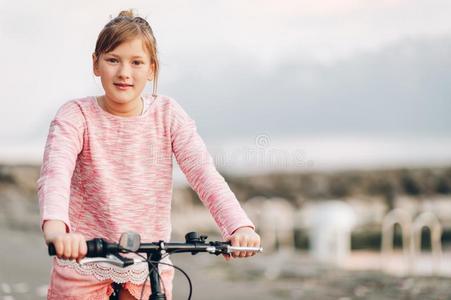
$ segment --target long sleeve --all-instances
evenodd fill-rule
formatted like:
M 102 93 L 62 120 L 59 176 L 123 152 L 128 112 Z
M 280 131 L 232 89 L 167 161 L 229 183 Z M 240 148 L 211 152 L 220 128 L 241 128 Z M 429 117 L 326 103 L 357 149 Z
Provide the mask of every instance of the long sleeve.
M 223 238 L 226 239 L 237 229 L 241 227 L 250 227 L 255 229 L 254 225 L 248 217 L 240 205 L 235 195 L 230 189 L 226 182 L 216 169 L 212 158 L 208 151 L 206 146 L 202 139 L 197 132 L 195 123 L 176 101 L 172 101 L 172 106 L 173 112 L 171 123 L 171 129 L 172 149 L 178 164 L 185 175 L 190 185 L 196 192 L 203 203 L 209 210 L 215 220 L 221 231 Z
M 66 225 L 69 232 L 71 229 L 69 218 L 69 205 L 71 185 L 71 181 L 76 162 L 77 156 L 81 151 L 83 144 L 84 120 L 78 105 L 74 102 L 67 102 L 58 111 L 55 117 L 51 122 L 44 152 L 43 163 L 41 167 L 40 177 L 37 181 L 37 185 L 40 213 L 40 221 L 41 230 L 45 220 L 54 219 L 63 221 Z

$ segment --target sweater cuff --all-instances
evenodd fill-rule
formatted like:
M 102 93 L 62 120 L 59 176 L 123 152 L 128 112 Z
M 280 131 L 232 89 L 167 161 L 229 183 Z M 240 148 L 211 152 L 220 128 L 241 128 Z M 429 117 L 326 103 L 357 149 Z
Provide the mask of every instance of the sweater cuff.
M 65 224 L 66 228 L 66 233 L 68 233 L 72 232 L 72 231 L 69 220 L 67 219 L 56 216 L 55 217 L 51 216 L 43 216 L 41 219 L 40 224 L 40 228 L 43 233 L 43 227 L 45 222 L 51 220 L 56 220 L 61 221 Z

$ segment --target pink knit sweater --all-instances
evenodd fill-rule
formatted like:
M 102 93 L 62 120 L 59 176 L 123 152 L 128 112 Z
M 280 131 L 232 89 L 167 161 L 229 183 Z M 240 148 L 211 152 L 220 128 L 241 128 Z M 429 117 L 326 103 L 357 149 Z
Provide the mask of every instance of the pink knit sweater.
M 86 238 L 103 237 L 116 242 L 123 231 L 134 231 L 140 233 L 143 242 L 151 242 L 170 239 L 171 230 L 170 213 L 171 207 L 173 154 L 191 186 L 211 213 L 225 239 L 239 227 L 248 226 L 255 228 L 243 210 L 222 176 L 218 173 L 203 141 L 196 131 L 195 123 L 175 100 L 165 96 L 150 96 L 143 96 L 151 102 L 150 106 L 141 116 L 125 117 L 115 116 L 103 110 L 97 103 L 95 97 L 88 97 L 69 101 L 60 108 L 51 123 L 44 154 L 44 158 L 40 177 L 37 182 L 42 227 L 44 220 L 55 219 L 63 221 L 70 231 L 74 231 L 84 234 Z

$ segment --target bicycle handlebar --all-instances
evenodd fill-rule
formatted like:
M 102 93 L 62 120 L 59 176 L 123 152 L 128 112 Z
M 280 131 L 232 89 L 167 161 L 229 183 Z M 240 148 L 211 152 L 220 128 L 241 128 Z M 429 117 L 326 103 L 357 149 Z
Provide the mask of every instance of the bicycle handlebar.
M 194 255 L 200 252 L 205 252 L 217 255 L 222 254 L 229 254 L 235 251 L 246 251 L 263 252 L 263 248 L 259 247 L 242 247 L 232 246 L 230 242 L 226 242 L 214 241 L 206 242 L 207 236 L 192 232 L 185 235 L 185 243 L 164 242 L 163 240 L 152 243 L 141 243 L 139 234 L 131 232 L 122 234 L 119 243 L 113 243 L 101 238 L 97 238 L 87 241 L 87 258 L 83 258 L 80 262 L 81 265 L 91 263 L 104 262 L 122 267 L 126 267 L 139 262 L 145 262 L 148 264 L 151 287 L 151 294 L 149 299 L 166 299 L 165 294 L 161 292 L 159 281 L 158 268 L 161 259 L 169 254 L 176 253 L 185 253 L 190 252 Z M 147 259 L 138 254 L 142 259 L 123 257 L 120 253 L 133 253 L 145 253 L 149 256 Z M 179 267 L 172 265 L 183 273 L 186 277 L 190 286 L 188 299 L 191 299 L 192 289 L 192 285 L 189 276 Z M 56 255 L 55 246 L 51 242 L 48 246 L 48 252 L 51 256 Z
M 139 243 L 139 247 L 135 250 L 131 251 L 123 247 L 118 243 L 109 242 L 101 238 L 97 238 L 87 241 L 87 253 L 86 257 L 106 257 L 111 254 L 115 254 L 129 252 L 144 253 L 151 254 L 157 252 L 170 253 L 183 253 L 190 252 L 194 255 L 200 252 L 206 252 L 217 255 L 222 254 L 229 254 L 235 251 L 248 251 L 263 252 L 263 247 L 245 247 L 231 246 L 231 242 L 224 242 L 214 241 L 206 242 L 207 235 L 200 235 L 194 232 L 190 232 L 185 236 L 186 242 L 182 243 L 170 242 L 166 243 L 162 241 L 150 243 Z M 48 246 L 48 253 L 52 256 L 57 254 L 54 246 L 51 242 Z

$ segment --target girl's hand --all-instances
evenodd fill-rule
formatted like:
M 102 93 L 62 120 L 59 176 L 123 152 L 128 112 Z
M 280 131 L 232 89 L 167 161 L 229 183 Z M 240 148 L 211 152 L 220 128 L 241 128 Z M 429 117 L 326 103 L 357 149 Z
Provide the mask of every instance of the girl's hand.
M 44 239 L 47 244 L 52 243 L 54 244 L 56 252 L 56 256 L 61 259 L 76 259 L 78 263 L 82 258 L 86 256 L 87 252 L 87 247 L 85 238 L 82 234 L 78 233 L 67 233 L 67 228 L 63 221 L 55 220 L 46 220 L 43 225 Z
M 252 247 L 260 247 L 260 237 L 252 228 L 248 227 L 241 227 L 234 231 L 230 238 L 231 246 Z M 256 254 L 254 251 L 236 251 L 232 253 L 232 257 L 238 257 L 242 258 L 252 256 Z
M 64 259 L 74 259 L 78 262 L 87 255 L 87 246 L 85 238 L 82 234 L 78 233 L 61 233 L 63 234 L 58 234 L 52 237 L 47 241 L 53 243 L 55 247 L 56 253 L 56 257 Z

